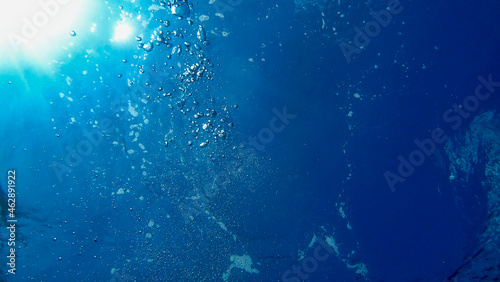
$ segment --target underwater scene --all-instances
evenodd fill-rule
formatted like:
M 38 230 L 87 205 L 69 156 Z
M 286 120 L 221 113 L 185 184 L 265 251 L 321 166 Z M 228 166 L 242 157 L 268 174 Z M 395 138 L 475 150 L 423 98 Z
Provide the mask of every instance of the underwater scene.
M 401 0 L 365 1 L 326 0 L 21 0 L 0 2 L 0 243 L 0 281 L 363 281 L 389 282 L 422 281 L 500 281 L 500 17 L 500 1 Z

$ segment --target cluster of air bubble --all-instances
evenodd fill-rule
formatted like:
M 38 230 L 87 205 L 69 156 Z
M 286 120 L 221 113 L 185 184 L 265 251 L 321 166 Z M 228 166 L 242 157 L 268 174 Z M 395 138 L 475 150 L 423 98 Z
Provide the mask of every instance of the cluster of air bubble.
M 204 82 L 213 80 L 214 73 L 211 68 L 215 67 L 206 56 L 203 49 L 211 43 L 207 39 L 207 33 L 203 25 L 195 23 L 189 16 L 192 12 L 192 5 L 185 0 L 175 1 L 159 1 L 161 7 L 160 11 L 164 10 L 177 18 L 170 21 L 164 18 L 157 20 L 158 24 L 147 37 L 136 36 L 138 50 L 143 50 L 146 54 L 160 52 L 164 53 L 164 61 L 152 65 L 156 73 L 161 72 L 160 67 L 168 69 L 169 82 L 173 82 L 175 87 L 169 91 L 163 83 L 157 88 L 158 92 L 154 97 L 162 101 L 169 99 L 168 105 L 172 111 L 172 119 L 176 116 L 177 111 L 186 117 L 188 126 L 183 131 L 188 140 L 179 139 L 187 146 L 197 145 L 203 149 L 212 143 L 217 143 L 227 139 L 231 129 L 234 125 L 230 120 L 230 110 L 236 108 L 236 105 L 224 105 L 216 106 L 214 99 L 209 93 L 210 89 Z M 167 147 L 175 140 L 174 136 L 165 139 L 165 146 Z M 139 65 L 139 73 L 144 74 L 146 66 Z
M 189 111 L 184 109 L 183 105 L 186 100 L 182 100 L 178 105 L 182 113 L 191 113 L 188 117 L 189 127 L 189 133 L 194 140 L 200 140 L 198 145 L 203 148 L 207 146 L 211 141 L 215 143 L 226 140 L 228 136 L 228 130 L 223 125 L 225 124 L 228 117 L 228 110 L 226 106 L 223 107 L 224 116 L 218 116 L 217 111 L 211 108 L 206 108 L 205 111 Z M 232 127 L 235 125 L 230 121 L 226 126 Z M 188 146 L 193 145 L 193 141 L 188 141 Z M 196 99 L 194 102 L 197 103 Z

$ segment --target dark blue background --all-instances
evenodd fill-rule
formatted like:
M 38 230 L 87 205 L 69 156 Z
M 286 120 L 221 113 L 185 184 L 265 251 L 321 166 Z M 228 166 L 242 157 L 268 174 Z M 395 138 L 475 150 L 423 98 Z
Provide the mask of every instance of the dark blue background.
M 130 98 L 135 87 L 126 87 L 125 78 L 139 77 L 136 68 L 123 67 L 121 61 L 137 62 L 135 42 L 120 48 L 109 46 L 107 39 L 76 37 L 80 51 L 92 48 L 98 51 L 89 59 L 79 55 L 69 60 L 57 71 L 74 79 L 71 87 L 58 75 L 28 70 L 1 74 L 3 110 L 1 114 L 2 169 L 15 168 L 19 171 L 19 211 L 26 221 L 19 229 L 22 246 L 18 265 L 34 265 L 28 270 L 19 270 L 21 279 L 56 281 L 72 279 L 110 281 L 110 268 L 119 268 L 141 280 L 175 281 L 218 280 L 228 267 L 230 254 L 249 254 L 260 274 L 249 274 L 239 269 L 232 269 L 231 278 L 235 281 L 275 281 L 298 260 L 297 249 L 313 254 L 307 247 L 314 235 L 323 238 L 334 235 L 343 259 L 350 263 L 363 262 L 369 271 L 367 277 L 359 277 L 335 255 L 319 265 L 309 281 L 352 281 L 359 279 L 378 281 L 442 281 L 454 272 L 475 247 L 475 238 L 483 229 L 486 216 L 486 192 L 480 188 L 481 177 L 477 175 L 466 185 L 449 181 L 448 161 L 442 145 L 407 180 L 391 192 L 383 175 L 388 170 L 396 173 L 399 154 L 406 158 L 416 147 L 413 140 L 429 138 L 431 130 L 441 126 L 449 137 L 463 133 L 470 118 L 457 130 L 452 130 L 441 115 L 454 104 L 473 94 L 480 75 L 499 80 L 499 4 L 495 1 L 401 1 L 404 10 L 392 19 L 360 54 L 347 63 L 338 45 L 354 38 L 353 28 L 371 20 L 370 11 L 383 9 L 388 3 L 352 4 L 332 2 L 297 12 L 293 2 L 243 1 L 221 19 L 215 16 L 215 9 L 206 3 L 193 3 L 196 13 L 211 15 L 205 30 L 227 30 L 230 34 L 227 38 L 207 32 L 211 44 L 202 48 L 214 66 L 214 80 L 197 84 L 196 98 L 205 106 L 238 105 L 229 118 L 236 125 L 226 146 L 207 152 L 182 147 L 189 138 L 181 136 L 189 124 L 177 111 L 173 125 L 181 142 L 173 149 L 163 147 L 164 138 L 169 128 L 153 122 L 169 124 L 171 112 L 166 102 L 141 105 L 140 110 L 152 121 L 140 132 L 148 151 L 150 180 L 129 167 L 141 165 L 141 155 L 126 156 L 121 147 L 108 145 L 117 140 L 133 146 L 127 136 L 131 122 L 117 117 L 108 105 L 124 92 Z M 102 118 L 109 118 L 117 128 L 94 153 L 59 183 L 49 165 L 66 156 L 65 146 L 75 146 L 82 138 L 81 131 Z M 262 151 L 254 151 L 256 162 L 250 162 L 232 149 L 267 127 L 275 109 L 282 111 L 283 107 L 296 116 Z M 243 172 L 208 202 L 193 206 L 187 198 L 214 179 L 207 173 L 227 164 L 226 159 L 240 164 Z M 144 66 L 167 62 L 166 51 L 159 48 L 151 52 Z M 472 116 L 495 108 L 498 100 L 495 92 Z M 238 242 L 202 213 L 207 209 L 238 238 Z M 151 240 L 145 240 L 144 229 L 150 218 L 158 224 Z M 77 97 L 87 95 L 76 103 L 61 102 L 58 92 Z M 124 8 L 147 10 L 150 1 L 139 1 Z M 339 203 L 345 203 L 346 220 L 338 214 Z M 131 190 L 122 196 L 110 195 L 119 188 Z M 194 221 L 186 220 L 185 211 L 194 211 Z M 165 88 L 174 86 L 172 81 L 163 81 Z M 80 75 L 83 69 L 90 71 L 86 78 Z M 71 117 L 77 117 L 76 124 L 68 124 Z M 162 183 L 170 188 L 169 192 L 160 189 Z M 94 64 L 99 64 L 100 72 L 93 72 Z M 105 24 L 109 18 L 101 16 L 100 23 Z M 211 166 L 204 160 L 217 159 Z M 322 17 L 327 27 L 322 29 Z

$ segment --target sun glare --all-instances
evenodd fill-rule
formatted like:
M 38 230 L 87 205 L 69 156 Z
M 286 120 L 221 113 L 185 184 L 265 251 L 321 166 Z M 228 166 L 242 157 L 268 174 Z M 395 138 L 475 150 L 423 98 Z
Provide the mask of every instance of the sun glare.
M 0 51 L 0 71 L 5 71 L 5 66 L 13 64 L 18 67 L 22 65 L 46 64 L 55 59 L 71 37 L 72 30 L 75 29 L 75 24 L 84 18 L 85 7 L 89 4 L 90 1 L 78 0 L 24 0 L 22 1 L 5 1 L 0 4 Z
M 118 24 L 117 24 L 114 31 L 114 35 L 112 41 L 123 41 L 129 38 L 132 31 L 131 27 L 127 24 L 122 22 Z

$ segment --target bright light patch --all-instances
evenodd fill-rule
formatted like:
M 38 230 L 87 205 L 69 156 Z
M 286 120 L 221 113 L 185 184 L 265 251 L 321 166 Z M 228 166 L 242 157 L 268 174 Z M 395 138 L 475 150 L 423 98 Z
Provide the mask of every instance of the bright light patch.
M 5 71 L 5 64 L 14 64 L 15 66 L 40 64 L 45 65 L 53 60 L 57 59 L 58 53 L 63 50 L 63 47 L 71 45 L 71 31 L 76 29 L 76 24 L 83 18 L 85 10 L 84 8 L 89 6 L 91 1 L 79 0 L 25 0 L 21 1 L 2 1 L 0 4 L 0 51 L 0 63 L 1 71 Z
M 115 26 L 114 36 L 112 40 L 113 41 L 121 41 L 125 40 L 129 38 L 132 31 L 131 27 L 127 24 L 122 22 Z

